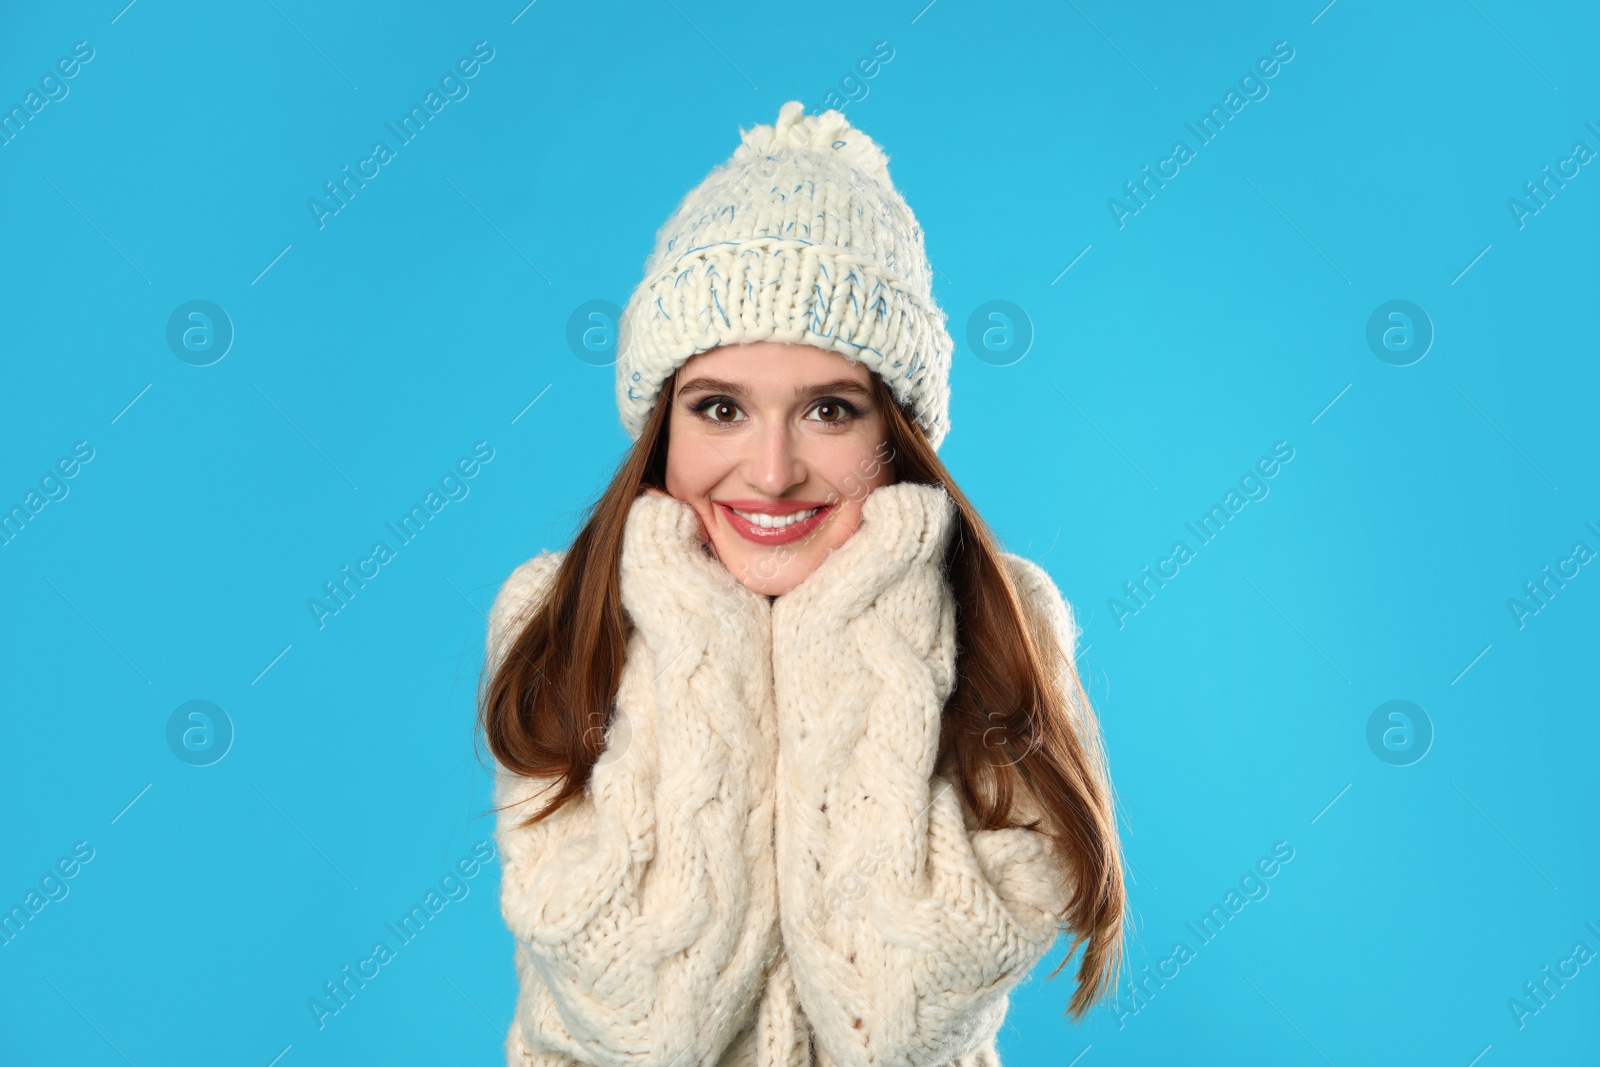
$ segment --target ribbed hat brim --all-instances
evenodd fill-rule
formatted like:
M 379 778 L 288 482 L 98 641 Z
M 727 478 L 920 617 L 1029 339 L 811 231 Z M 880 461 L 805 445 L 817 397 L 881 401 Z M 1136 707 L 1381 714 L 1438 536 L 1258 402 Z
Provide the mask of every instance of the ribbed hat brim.
M 628 302 L 618 334 L 618 357 L 633 370 L 618 382 L 618 402 L 627 432 L 638 437 L 664 380 L 689 357 L 722 345 L 772 340 L 830 349 L 865 365 L 882 378 L 900 402 L 909 405 L 935 450 L 947 434 L 948 374 L 954 346 L 942 311 L 917 295 L 915 288 L 870 260 L 845 249 L 815 245 L 802 239 L 765 236 L 720 242 L 683 251 L 671 264 L 643 281 Z

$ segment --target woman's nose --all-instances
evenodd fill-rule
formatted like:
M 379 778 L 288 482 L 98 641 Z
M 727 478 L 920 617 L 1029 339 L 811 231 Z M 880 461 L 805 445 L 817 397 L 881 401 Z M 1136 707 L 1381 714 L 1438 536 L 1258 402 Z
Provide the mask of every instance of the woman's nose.
M 747 479 L 752 486 L 771 496 L 780 496 L 794 486 L 804 481 L 807 475 L 796 435 L 785 419 L 766 419 L 750 440 L 751 454 L 746 457 Z

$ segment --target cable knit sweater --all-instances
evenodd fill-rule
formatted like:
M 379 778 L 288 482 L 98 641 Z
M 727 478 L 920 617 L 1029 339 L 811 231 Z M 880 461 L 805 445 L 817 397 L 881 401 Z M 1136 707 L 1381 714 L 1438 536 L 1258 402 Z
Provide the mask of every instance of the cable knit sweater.
M 900 482 L 869 493 L 859 529 L 796 588 L 773 601 L 744 587 L 700 546 L 696 513 L 672 497 L 644 493 L 633 503 L 625 528 L 620 577 L 622 602 L 634 624 L 606 746 L 584 795 L 532 828 L 516 828 L 517 817 L 543 806 L 540 782 L 496 769 L 497 841 L 502 857 L 502 912 L 514 938 L 520 992 L 505 1048 L 509 1067 L 999 1067 L 994 1043 L 1013 989 L 1054 944 L 1069 885 L 1045 836 L 1018 828 L 977 831 L 950 778 L 934 766 L 941 712 L 955 682 L 955 604 L 940 564 L 955 522 L 954 501 L 939 487 Z M 491 668 L 547 590 L 563 553 L 549 551 L 516 568 L 494 603 L 487 638 Z M 1042 567 L 1009 553 L 1004 556 L 1021 593 L 1041 607 L 1070 666 L 1077 630 L 1069 608 Z M 1096 728 L 1087 708 L 1073 704 L 1079 730 Z M 1025 822 L 1040 813 L 1023 797 L 1013 816 Z

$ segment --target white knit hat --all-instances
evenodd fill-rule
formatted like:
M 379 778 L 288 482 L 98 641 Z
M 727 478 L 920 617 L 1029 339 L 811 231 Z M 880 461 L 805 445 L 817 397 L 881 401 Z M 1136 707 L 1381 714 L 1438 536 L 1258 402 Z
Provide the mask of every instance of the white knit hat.
M 890 180 L 885 152 L 835 110 L 807 116 L 800 101 L 783 103 L 775 124 L 741 131 L 742 145 L 687 195 L 659 233 L 640 285 L 631 295 L 619 326 L 616 391 L 623 427 L 636 441 L 666 378 L 692 356 L 721 345 L 774 340 L 834 350 L 878 373 L 902 404 L 908 404 L 935 450 L 948 433 L 949 374 L 953 348 L 944 313 L 934 302 L 930 267 L 920 226 Z

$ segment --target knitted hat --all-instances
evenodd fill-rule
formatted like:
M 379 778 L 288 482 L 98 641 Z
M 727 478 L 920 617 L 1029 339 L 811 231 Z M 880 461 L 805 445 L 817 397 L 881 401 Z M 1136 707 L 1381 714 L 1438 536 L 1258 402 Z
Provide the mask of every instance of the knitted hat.
M 953 347 L 944 312 L 935 304 L 922 230 L 889 177 L 886 153 L 835 109 L 807 116 L 800 101 L 783 103 L 775 123 L 741 131 L 742 144 L 691 191 L 659 232 L 642 281 L 630 297 L 619 326 L 616 391 L 623 427 L 636 441 L 666 378 L 692 356 L 722 345 L 774 340 L 833 350 L 879 374 L 902 404 L 907 404 L 936 450 L 948 432 L 949 376 Z

